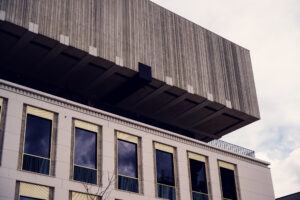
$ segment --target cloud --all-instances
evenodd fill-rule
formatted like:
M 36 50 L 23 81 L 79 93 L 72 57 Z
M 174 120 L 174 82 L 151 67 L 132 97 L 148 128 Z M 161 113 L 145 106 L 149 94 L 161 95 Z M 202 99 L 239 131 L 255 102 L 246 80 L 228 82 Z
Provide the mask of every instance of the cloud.
M 300 106 L 297 104 L 300 103 L 300 7 L 300 1 L 294 0 L 262 0 L 258 1 L 248 0 L 241 1 L 235 0 L 228 0 L 224 1 L 216 0 L 211 0 L 207 1 L 201 0 L 152 0 L 156 3 L 242 46 L 243 46 L 251 51 L 251 55 L 262 120 L 234 132 L 222 138 L 229 142 L 255 150 L 257 157 L 271 162 L 271 168 L 275 193 L 276 197 L 287 195 L 291 193 L 299 191 L 300 185 L 299 160 L 300 156 Z

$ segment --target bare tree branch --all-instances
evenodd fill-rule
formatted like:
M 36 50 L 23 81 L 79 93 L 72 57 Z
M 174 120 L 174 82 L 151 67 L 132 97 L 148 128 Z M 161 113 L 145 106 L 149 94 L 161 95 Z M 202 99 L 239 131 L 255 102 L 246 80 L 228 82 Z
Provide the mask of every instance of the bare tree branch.
M 114 184 L 115 180 L 115 176 L 113 172 L 111 176 L 109 172 L 107 174 L 107 185 L 102 187 L 98 186 L 96 194 L 91 192 L 91 187 L 93 187 L 93 186 L 87 183 L 82 183 L 86 193 L 89 200 L 94 200 L 95 196 L 99 196 L 101 199 L 102 200 L 107 200 L 109 197 L 111 193 L 111 186 Z

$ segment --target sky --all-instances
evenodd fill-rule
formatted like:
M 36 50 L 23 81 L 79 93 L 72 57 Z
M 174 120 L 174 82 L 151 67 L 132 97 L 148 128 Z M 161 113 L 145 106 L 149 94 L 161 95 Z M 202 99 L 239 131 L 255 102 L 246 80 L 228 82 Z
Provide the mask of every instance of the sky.
M 151 0 L 154 2 L 200 25 L 205 28 L 214 32 L 221 36 L 250 50 L 258 98 L 261 116 L 261 120 L 234 132 L 221 139 L 256 151 L 256 157 L 267 161 L 271 163 L 271 170 L 275 194 L 276 198 L 300 191 L 300 104 L 300 61 L 300 0 L 294 0 L 186 0 Z

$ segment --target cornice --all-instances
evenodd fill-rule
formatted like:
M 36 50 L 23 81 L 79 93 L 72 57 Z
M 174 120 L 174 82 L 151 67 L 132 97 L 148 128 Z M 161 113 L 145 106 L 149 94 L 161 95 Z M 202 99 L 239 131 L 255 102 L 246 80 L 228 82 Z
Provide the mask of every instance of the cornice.
M 35 99 L 55 105 L 82 113 L 92 116 L 115 123 L 139 130 L 147 133 L 155 135 L 172 140 L 188 145 L 196 147 L 201 149 L 210 151 L 219 154 L 237 159 L 250 163 L 264 167 L 267 167 L 270 163 L 254 158 L 249 157 L 231 152 L 226 150 L 215 147 L 203 142 L 174 133 L 132 120 L 112 114 L 107 112 L 71 101 L 42 92 L 29 88 L 13 83 L 0 79 L 0 89 L 15 93 L 24 96 Z

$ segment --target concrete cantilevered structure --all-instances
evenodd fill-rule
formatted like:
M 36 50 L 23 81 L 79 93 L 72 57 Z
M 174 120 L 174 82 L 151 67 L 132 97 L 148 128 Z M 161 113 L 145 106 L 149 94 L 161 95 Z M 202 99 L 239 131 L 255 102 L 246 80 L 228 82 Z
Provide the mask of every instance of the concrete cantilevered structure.
M 27 194 L 25 188 L 35 188 L 45 191 L 49 199 L 66 197 L 66 192 L 70 192 L 69 198 L 76 199 L 77 192 L 84 192 L 74 180 L 84 180 L 79 168 L 91 174 L 96 173 L 87 182 L 103 186 L 102 174 L 107 171 L 116 170 L 116 176 L 124 178 L 116 180 L 114 199 L 154 199 L 158 197 L 185 199 L 193 198 L 197 194 L 209 199 L 273 199 L 274 195 L 268 163 L 246 156 L 213 147 L 203 142 L 209 142 L 259 119 L 260 117 L 249 50 L 223 38 L 147 0 L 0 0 L 0 98 L 1 102 L 0 149 L 3 166 L 1 168 L 3 173 L 7 170 L 14 174 L 12 178 L 0 174 L 0 186 L 6 180 L 17 189 L 13 192 L 18 199 Z M 76 153 L 77 136 L 76 127 L 97 133 L 96 157 L 95 166 L 79 167 L 87 163 L 76 163 Z M 30 122 L 41 120 L 50 120 L 53 129 L 48 139 L 49 150 L 42 156 L 29 147 L 39 135 L 30 138 L 31 128 Z M 120 141 L 128 141 L 137 146 L 136 163 L 138 167 L 132 180 L 121 172 L 118 150 Z M 194 168 L 186 169 L 184 163 L 193 158 L 207 165 L 206 189 L 198 194 L 193 181 L 189 181 L 189 172 L 193 173 Z M 161 167 L 158 162 L 161 150 L 173 155 L 172 181 L 155 179 Z M 125 181 L 139 180 L 134 187 L 126 190 L 137 192 L 139 196 L 123 196 L 119 189 L 127 188 Z M 51 184 L 41 178 L 37 181 L 31 178 L 26 179 L 26 170 L 49 175 Z M 221 176 L 233 172 L 234 178 L 229 180 L 229 190 Z M 6 196 L 0 194 L 0 198 L 9 199 L 11 193 L 7 192 Z M 253 191 L 262 185 L 266 191 Z M 66 184 L 66 188 L 59 188 L 60 181 Z M 11 124 L 20 124 L 19 130 Z M 14 155 L 10 159 L 6 155 Z M 14 136 L 16 143 L 12 142 Z
M 89 1 L 27 1 L 17 0 L 9 1 L 1 0 L 1 16 L 6 21 L 1 23 L 1 78 L 95 107 L 140 121 L 171 130 L 204 141 L 215 139 L 259 119 L 259 112 L 253 76 L 249 51 L 147 0 Z

